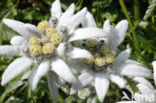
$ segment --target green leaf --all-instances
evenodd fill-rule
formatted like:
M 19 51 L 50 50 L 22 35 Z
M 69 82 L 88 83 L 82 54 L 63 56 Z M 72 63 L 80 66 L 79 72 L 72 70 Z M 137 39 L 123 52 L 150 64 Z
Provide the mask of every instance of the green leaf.
M 147 10 L 146 11 L 146 12 L 144 16 L 144 20 L 145 20 L 149 17 L 150 17 L 153 11 L 156 6 L 156 0 L 153 0 L 151 4 L 149 5 Z

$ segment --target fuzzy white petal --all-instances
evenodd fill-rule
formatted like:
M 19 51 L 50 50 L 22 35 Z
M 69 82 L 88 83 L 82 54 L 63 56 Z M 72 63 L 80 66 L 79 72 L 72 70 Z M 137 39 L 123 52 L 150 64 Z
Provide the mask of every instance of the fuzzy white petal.
M 38 30 L 36 26 L 31 24 L 26 23 L 25 25 L 24 25 L 27 30 L 31 33 L 35 35 L 33 36 L 40 37 L 41 37 L 42 33 Z
M 82 24 L 83 27 L 96 27 L 96 23 L 93 16 L 90 12 L 87 12 L 86 16 L 83 21 Z
M 29 78 L 32 71 L 33 70 L 31 70 L 27 72 L 22 76 L 21 80 L 24 80 Z
M 92 57 L 91 53 L 88 51 L 84 49 L 76 48 L 75 48 L 70 52 L 68 54 L 69 58 L 72 59 L 86 58 L 91 59 Z
M 109 87 L 110 82 L 109 81 L 106 75 L 106 74 L 101 73 L 97 73 L 95 79 L 95 89 L 100 102 L 103 102 L 104 99 L 106 94 Z
M 153 89 L 151 89 L 144 84 L 138 84 L 137 87 L 142 94 L 154 94 L 155 90 L 154 92 Z
M 135 77 L 134 80 L 135 81 L 139 83 L 140 84 L 144 84 L 150 88 L 154 90 L 154 88 L 150 82 L 144 78 L 142 77 Z
M 78 77 L 78 79 L 77 83 L 74 84 L 71 89 L 70 94 L 74 94 L 75 92 L 80 90 L 85 86 L 90 84 L 94 79 L 94 73 L 91 71 L 87 71 L 83 73 Z
M 4 45 L 5 46 L 0 46 L 0 55 L 13 56 L 20 56 L 20 48 L 18 46 Z
M 50 93 L 53 98 L 53 100 L 57 101 L 58 99 L 58 87 L 56 85 L 56 80 L 55 82 L 56 78 L 54 74 L 52 73 L 54 72 L 49 71 L 51 72 L 48 72 L 47 77 L 48 81 L 48 85 L 50 92 Z
M 68 61 L 68 63 L 72 71 L 76 74 L 77 74 L 83 71 L 83 70 L 87 70 L 90 68 L 85 64 L 83 59 L 72 59 Z
M 111 48 L 113 49 L 117 48 L 124 39 L 125 38 L 128 27 L 128 21 L 127 20 L 123 20 L 119 22 L 116 26 L 114 30 L 112 43 Z
M 119 63 L 123 62 L 129 58 L 130 56 L 131 50 L 129 49 L 127 49 L 123 51 L 116 57 L 115 62 L 115 63 Z
M 69 30 L 73 31 L 71 30 L 73 30 L 81 23 L 85 16 L 87 11 L 87 8 L 83 8 L 83 9 L 74 15 L 70 18 L 69 19 L 68 23 L 67 24 L 68 31 Z M 71 31 L 69 31 L 69 32 L 70 32 Z
M 154 61 L 152 63 L 153 67 L 153 71 L 154 71 L 153 75 L 155 82 L 155 86 L 156 84 L 156 61 Z
M 127 81 L 118 75 L 115 75 L 113 74 L 109 76 L 110 80 L 116 84 L 121 88 L 124 88 L 127 82 Z
M 7 68 L 4 72 L 2 76 L 2 80 L 1 84 L 4 85 L 9 82 L 9 81 L 13 79 L 18 75 L 25 71 L 25 70 L 29 68 L 33 61 L 30 59 L 26 57 L 22 57 L 20 58 L 19 58 L 13 61 Z
M 29 40 L 30 37 L 35 36 L 29 32 L 25 27 L 24 24 L 25 26 L 25 24 L 19 21 L 9 19 L 5 19 L 3 20 L 4 24 L 5 24 L 9 27 L 16 31 L 17 32 L 21 35 L 26 39 Z
M 56 51 L 59 56 L 63 56 L 65 52 L 66 47 L 65 44 L 66 43 L 60 43 L 56 49 Z
M 75 9 L 75 5 L 73 4 L 71 4 L 67 10 L 63 13 L 59 20 L 58 26 L 65 26 L 67 22 L 65 21 L 68 21 L 70 17 L 74 14 Z
M 10 43 L 11 45 L 16 46 L 21 46 L 26 40 L 21 36 L 15 36 L 11 39 Z
M 103 30 L 109 34 L 107 40 L 105 37 L 104 41 L 105 39 L 105 44 L 109 46 L 111 50 L 112 49 L 113 50 L 115 48 L 112 48 L 112 41 L 114 41 L 115 40 L 113 36 L 114 34 L 114 29 L 112 25 L 110 25 L 110 21 L 108 20 L 107 19 L 104 23 L 103 28 Z
M 125 63 L 134 64 L 142 66 L 144 66 L 144 65 L 136 61 L 129 59 L 125 61 Z
M 108 20 L 107 19 L 104 23 L 103 28 L 103 30 L 109 33 L 111 33 L 113 29 L 113 27 L 114 26 L 110 25 L 110 21 Z M 112 36 L 112 34 L 109 35 Z
M 61 16 L 62 12 L 60 0 L 55 0 L 55 1 L 52 5 L 50 10 L 51 12 L 51 16 L 58 18 Z
M 53 61 L 51 65 L 53 67 L 51 69 L 57 74 L 61 77 L 66 81 L 70 83 L 75 83 L 77 81 L 75 77 L 70 69 L 66 63 L 61 59 L 57 59 L 53 60 Z
M 131 77 L 143 77 L 152 78 L 152 73 L 150 72 L 151 71 L 146 68 L 142 66 L 134 64 L 126 63 L 122 64 L 118 69 L 120 69 L 120 73 L 121 75 L 125 75 Z
M 70 43 L 71 41 L 80 40 L 94 38 L 98 38 L 102 37 L 107 38 L 108 37 L 108 33 L 107 33 L 101 29 L 95 28 L 80 28 L 82 29 L 77 29 L 74 33 L 73 37 L 72 35 L 70 39 L 69 38 Z
M 47 61 L 43 61 L 39 66 L 35 66 L 30 75 L 29 80 L 29 85 L 32 90 L 35 90 L 39 81 L 41 78 L 43 76 L 47 73 L 50 67 L 50 61 L 46 60 Z

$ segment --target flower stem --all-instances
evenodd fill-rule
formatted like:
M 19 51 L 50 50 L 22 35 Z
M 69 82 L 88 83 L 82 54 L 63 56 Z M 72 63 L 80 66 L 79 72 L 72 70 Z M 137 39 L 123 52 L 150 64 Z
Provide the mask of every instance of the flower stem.
M 136 37 L 136 35 L 133 24 L 132 23 L 128 14 L 128 12 L 124 2 L 124 0 L 119 0 L 120 5 L 129 23 L 131 31 L 132 31 L 132 34 L 134 42 L 134 46 L 137 51 L 140 51 L 139 43 Z
M 134 1 L 134 7 L 133 5 L 134 9 L 134 16 L 136 20 L 140 19 L 140 13 L 139 8 L 139 4 L 138 0 L 134 0 L 133 3 Z

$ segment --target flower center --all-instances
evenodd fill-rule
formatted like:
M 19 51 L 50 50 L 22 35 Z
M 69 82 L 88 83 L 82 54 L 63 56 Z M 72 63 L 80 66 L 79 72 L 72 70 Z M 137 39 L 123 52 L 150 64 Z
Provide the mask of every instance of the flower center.
M 84 59 L 84 62 L 89 65 L 92 65 L 92 69 L 93 68 L 97 71 L 103 71 L 103 68 L 105 68 L 113 63 L 115 59 L 115 55 L 114 54 L 107 46 L 102 43 L 97 41 L 98 40 L 87 40 L 82 44 L 85 45 L 86 50 L 87 48 L 92 54 L 94 56 L 90 59 Z M 98 69 L 98 70 L 95 69 L 99 68 Z
M 35 59 L 39 61 L 40 63 L 44 56 L 45 57 L 49 57 L 53 55 L 51 54 L 54 54 L 55 49 L 59 44 L 62 40 L 62 35 L 56 31 L 56 29 L 50 26 L 50 24 L 46 21 L 42 21 L 37 25 L 37 29 L 43 33 L 42 37 L 41 35 L 42 38 L 32 37 L 29 39 L 29 45 L 26 45 L 26 46 L 22 48 L 23 53 L 31 54 L 29 55 L 36 58 Z

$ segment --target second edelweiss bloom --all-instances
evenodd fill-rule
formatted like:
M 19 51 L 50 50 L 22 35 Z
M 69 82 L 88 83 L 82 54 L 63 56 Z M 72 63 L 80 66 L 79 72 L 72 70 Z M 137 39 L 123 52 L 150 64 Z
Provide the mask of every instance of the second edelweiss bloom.
M 91 53 L 92 57 L 91 59 L 85 59 L 83 63 L 84 64 L 76 64 L 80 66 L 76 66 L 72 68 L 78 69 L 85 68 L 81 72 L 80 76 L 78 77 L 79 81 L 75 84 L 72 86 L 71 93 L 72 94 L 80 90 L 87 85 L 90 86 L 90 84 L 94 86 L 98 97 L 101 102 L 103 101 L 109 87 L 110 83 L 110 81 L 116 84 L 121 88 L 124 88 L 126 84 L 126 79 L 125 81 L 124 76 L 133 77 L 147 77 L 151 78 L 152 76 L 151 72 L 139 63 L 132 60 L 128 59 L 130 55 L 130 49 L 128 49 L 119 53 L 117 52 L 117 48 L 122 41 L 124 40 L 128 26 L 128 24 L 127 20 L 123 20 L 118 23 L 114 29 L 111 25 L 109 21 L 107 20 L 104 24 L 103 32 L 104 36 L 107 35 L 108 38 L 99 38 L 94 39 L 84 40 L 84 43 L 81 45 Z M 82 23 L 84 24 L 82 25 L 89 27 L 94 27 L 95 29 L 96 25 L 95 22 L 91 14 L 88 12 L 86 17 L 86 21 Z M 80 67 L 81 68 L 76 68 L 76 67 Z M 99 33 L 98 31 L 97 34 Z

